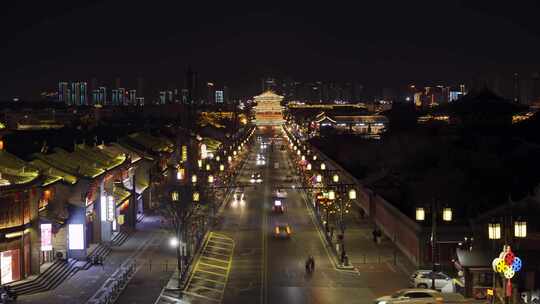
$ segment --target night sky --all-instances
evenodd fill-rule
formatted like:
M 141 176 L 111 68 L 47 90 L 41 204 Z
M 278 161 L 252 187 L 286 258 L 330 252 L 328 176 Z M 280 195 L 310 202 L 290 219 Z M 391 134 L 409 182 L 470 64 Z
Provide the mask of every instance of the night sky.
M 35 100 L 41 90 L 55 88 L 59 80 L 90 80 L 93 76 L 109 85 L 115 77 L 121 77 L 124 86 L 135 87 L 135 78 L 142 74 L 147 84 L 147 91 L 172 85 L 180 88 L 186 67 L 189 63 L 204 79 L 227 83 L 237 94 L 252 93 L 263 75 L 290 76 L 299 80 L 350 80 L 359 81 L 369 86 L 388 87 L 411 83 L 455 83 L 485 72 L 509 73 L 516 71 L 531 72 L 540 70 L 540 27 L 537 20 L 540 6 L 533 1 L 369 1 L 354 1 L 353 5 L 335 1 L 291 3 L 272 1 L 252 1 L 241 5 L 232 1 L 221 1 L 217 4 L 209 1 L 108 1 L 87 2 L 73 1 L 11 1 L 1 4 L 0 19 L 0 97 L 5 99 L 17 95 Z

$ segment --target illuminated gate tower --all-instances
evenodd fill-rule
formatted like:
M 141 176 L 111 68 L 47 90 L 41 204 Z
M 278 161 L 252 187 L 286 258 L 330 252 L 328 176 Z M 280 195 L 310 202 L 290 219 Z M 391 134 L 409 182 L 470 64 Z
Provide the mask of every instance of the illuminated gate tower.
M 281 103 L 284 97 L 276 94 L 271 91 L 267 91 L 259 95 L 254 97 L 254 99 L 257 104 L 255 107 L 255 121 L 256 125 L 280 125 L 284 123 L 283 113 L 283 109 Z

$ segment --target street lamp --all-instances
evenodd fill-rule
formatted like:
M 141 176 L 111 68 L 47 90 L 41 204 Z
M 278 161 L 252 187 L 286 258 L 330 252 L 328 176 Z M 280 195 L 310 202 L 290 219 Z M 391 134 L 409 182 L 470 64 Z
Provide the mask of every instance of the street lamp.
M 321 162 L 320 169 L 324 171 L 325 169 L 326 171 L 326 166 L 324 162 L 322 164 Z
M 339 175 L 338 174 L 334 174 L 333 177 L 333 181 L 334 183 L 338 183 L 339 181 Z
M 317 156 L 315 154 L 312 159 L 314 160 L 312 161 L 316 161 L 317 160 Z
M 170 239 L 169 243 L 171 247 L 176 248 L 179 244 L 179 242 L 178 238 L 174 237 Z

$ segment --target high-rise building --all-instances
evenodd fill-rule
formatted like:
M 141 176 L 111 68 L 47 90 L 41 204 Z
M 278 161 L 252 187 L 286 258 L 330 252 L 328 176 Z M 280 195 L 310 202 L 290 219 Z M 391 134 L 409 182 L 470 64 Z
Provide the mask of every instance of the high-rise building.
M 160 91 L 159 96 L 159 104 L 162 104 L 160 105 L 166 104 L 167 96 L 167 92 L 165 91 Z
M 517 103 L 521 102 L 520 101 L 521 90 L 520 83 L 519 73 L 514 73 L 513 76 L 513 93 L 512 100 Z
M 200 99 L 199 98 L 199 90 L 197 77 L 197 73 L 193 72 L 193 71 L 190 66 L 189 66 L 186 72 L 185 81 L 185 89 L 187 89 L 187 103 L 192 104 L 199 103 Z
M 532 85 L 531 92 L 531 101 L 534 102 L 540 101 L 540 73 L 536 72 L 532 74 L 532 80 L 531 87 Z
M 212 104 L 216 102 L 216 94 L 217 92 L 215 88 L 214 83 L 210 82 L 207 82 L 206 87 L 206 103 L 208 104 Z
M 215 103 L 218 104 L 222 104 L 224 101 L 224 94 L 223 90 L 216 90 L 215 93 Z
M 88 105 L 87 88 L 87 83 L 85 82 L 71 82 L 70 85 L 70 92 L 69 99 L 67 102 L 68 105 L 72 105 L 79 106 Z
M 99 94 L 99 90 L 97 89 L 95 89 L 91 91 L 92 100 L 92 104 L 95 105 L 102 104 L 100 103 Z
M 137 99 L 136 101 L 137 95 L 137 90 L 133 89 L 130 89 L 129 92 L 129 99 L 128 104 L 135 105 L 137 104 Z
M 99 101 L 101 105 L 108 105 L 107 92 L 107 88 L 103 86 L 101 87 L 99 87 Z
M 137 79 L 137 86 L 136 91 L 137 89 L 138 96 L 143 97 L 144 97 L 144 78 L 141 76 L 140 75 Z
M 58 89 L 58 101 L 67 104 L 65 105 L 69 105 L 68 102 L 70 96 L 68 90 L 69 90 L 69 86 L 68 82 L 59 82 Z
M 119 101 L 118 105 L 126 105 L 127 96 L 127 92 L 125 88 L 118 88 L 118 92 L 119 98 L 118 103 Z
M 113 89 L 112 92 L 111 100 L 111 104 L 112 106 L 116 106 L 120 105 L 120 94 L 118 89 Z

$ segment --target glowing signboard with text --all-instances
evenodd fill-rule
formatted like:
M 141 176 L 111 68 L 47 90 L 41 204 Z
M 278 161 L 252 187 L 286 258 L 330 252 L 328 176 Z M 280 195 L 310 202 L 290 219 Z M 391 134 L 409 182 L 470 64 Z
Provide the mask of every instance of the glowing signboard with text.
M 69 249 L 72 250 L 80 250 L 84 249 L 84 225 L 82 224 L 69 224 L 68 228 L 69 244 Z
M 40 225 L 41 235 L 41 251 L 51 251 L 52 249 L 52 224 L 48 223 L 46 224 L 42 224 Z

